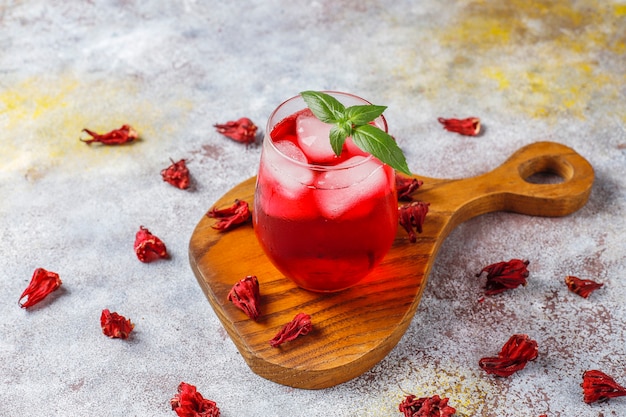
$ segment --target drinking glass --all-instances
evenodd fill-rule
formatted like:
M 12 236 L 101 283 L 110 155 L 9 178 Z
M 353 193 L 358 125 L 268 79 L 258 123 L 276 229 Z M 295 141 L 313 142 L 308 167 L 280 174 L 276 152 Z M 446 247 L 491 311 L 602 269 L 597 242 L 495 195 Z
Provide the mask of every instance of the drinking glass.
M 346 289 L 361 281 L 383 258 L 392 246 L 398 225 L 398 212 L 394 169 L 356 147 L 348 137 L 340 158 L 333 154 L 328 135 L 331 126 L 314 119 L 300 95 L 283 102 L 271 115 L 266 128 L 256 185 L 253 216 L 254 230 L 264 252 L 277 269 L 301 288 L 318 292 L 331 292 Z M 347 93 L 327 92 L 346 106 L 368 104 L 366 100 Z M 387 132 L 386 120 L 381 116 L 372 123 Z

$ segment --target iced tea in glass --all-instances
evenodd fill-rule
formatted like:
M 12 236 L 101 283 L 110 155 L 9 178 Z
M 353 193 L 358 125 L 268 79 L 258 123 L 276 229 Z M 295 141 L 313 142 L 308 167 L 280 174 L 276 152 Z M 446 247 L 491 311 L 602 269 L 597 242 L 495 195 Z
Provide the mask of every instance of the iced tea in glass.
M 253 215 L 254 229 L 261 246 L 272 263 L 287 277 L 304 289 L 321 292 L 338 291 L 352 286 L 364 278 L 383 258 L 390 248 L 396 235 L 398 216 L 394 169 L 358 148 L 348 137 L 340 155 L 336 156 L 330 144 L 329 133 L 331 126 L 318 120 L 308 108 L 300 95 L 283 102 L 271 115 L 267 126 L 257 180 Z M 361 98 L 345 93 L 327 92 L 346 106 L 371 104 Z M 380 116 L 372 123 L 386 132 L 387 126 L 384 117 Z

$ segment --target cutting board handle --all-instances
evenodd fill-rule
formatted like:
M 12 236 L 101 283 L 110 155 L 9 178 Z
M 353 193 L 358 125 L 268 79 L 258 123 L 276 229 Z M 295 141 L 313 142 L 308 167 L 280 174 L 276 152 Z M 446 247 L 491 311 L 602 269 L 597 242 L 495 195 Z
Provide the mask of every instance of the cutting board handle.
M 518 150 L 501 165 L 490 172 L 474 177 L 455 180 L 433 180 L 429 188 L 430 179 L 424 179 L 424 188 L 420 198 L 438 206 L 451 214 L 450 222 L 447 226 L 448 230 L 473 217 L 490 212 L 499 211 L 507 211 L 529 215 L 554 217 L 568 215 L 580 209 L 587 202 L 594 180 L 594 171 L 589 162 L 572 149 L 562 144 L 551 142 L 538 142 L 526 146 Z M 547 174 L 562 178 L 561 182 L 548 184 L 529 182 L 529 178 L 537 174 Z

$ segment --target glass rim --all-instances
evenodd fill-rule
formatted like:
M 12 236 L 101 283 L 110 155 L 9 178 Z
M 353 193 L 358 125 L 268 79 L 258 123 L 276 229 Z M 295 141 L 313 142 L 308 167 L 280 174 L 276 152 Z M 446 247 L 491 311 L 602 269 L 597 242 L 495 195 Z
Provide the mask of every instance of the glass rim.
M 270 125 L 278 111 L 286 105 L 299 99 L 303 101 L 304 106 L 302 109 L 307 108 L 306 104 L 300 94 L 299 94 L 285 100 L 276 107 L 269 116 L 267 123 L 265 136 L 263 142 L 269 139 L 269 145 L 278 155 L 291 163 L 304 167 L 314 171 L 337 171 L 352 168 L 363 164 L 375 158 L 372 154 L 368 153 L 362 160 L 349 164 L 345 164 L 340 166 L 332 165 L 313 164 L 306 162 L 302 162 L 292 158 L 282 152 L 275 146 L 274 142 L 271 138 L 271 132 Z M 335 96 L 344 96 L 349 97 L 370 105 L 373 103 L 353 94 L 331 90 L 320 90 L 324 93 Z M 381 120 L 385 133 L 388 129 L 387 122 L 382 114 L 374 120 Z M 275 123 L 273 127 L 283 119 Z M 294 113 L 290 113 L 288 116 Z

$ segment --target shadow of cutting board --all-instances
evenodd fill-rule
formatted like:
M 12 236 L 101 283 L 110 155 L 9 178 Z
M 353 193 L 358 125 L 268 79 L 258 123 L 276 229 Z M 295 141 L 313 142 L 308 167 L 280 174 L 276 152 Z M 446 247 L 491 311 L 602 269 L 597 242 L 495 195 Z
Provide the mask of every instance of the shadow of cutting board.
M 385 357 L 401 338 L 412 320 L 438 250 L 447 235 L 459 224 L 469 219 L 489 212 L 506 211 L 539 216 L 563 216 L 574 212 L 586 204 L 594 179 L 592 166 L 571 148 L 553 142 L 538 142 L 520 149 L 498 168 L 477 177 L 450 180 L 419 177 L 425 183 L 414 195 L 415 199 L 431 203 L 422 231 L 416 243 L 410 243 L 403 228 L 399 227 L 392 249 L 380 265 L 363 281 L 354 287 L 338 293 L 322 294 L 305 291 L 296 286 L 273 267 L 258 244 L 251 223 L 227 232 L 218 232 L 211 227 L 215 221 L 204 215 L 192 234 L 189 247 L 190 264 L 206 296 L 228 333 L 252 371 L 265 378 L 284 385 L 308 389 L 320 389 L 340 384 L 364 373 Z M 261 291 L 261 317 L 256 323 L 227 300 L 227 294 L 235 283 L 247 275 L 257 275 Z M 311 315 L 313 330 L 307 335 L 273 349 L 268 341 L 300 311 Z M 231 205 L 235 199 L 242 199 L 253 205 L 255 182 L 255 176 L 233 188 L 211 206 L 221 208 Z M 564 179 L 559 184 L 536 184 L 525 180 L 539 173 L 549 173 Z

